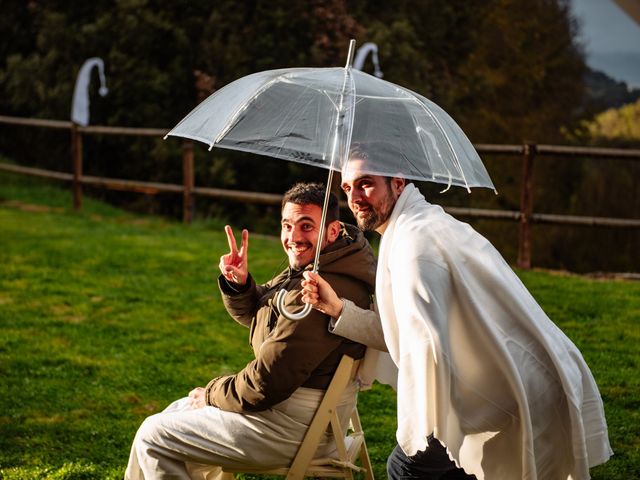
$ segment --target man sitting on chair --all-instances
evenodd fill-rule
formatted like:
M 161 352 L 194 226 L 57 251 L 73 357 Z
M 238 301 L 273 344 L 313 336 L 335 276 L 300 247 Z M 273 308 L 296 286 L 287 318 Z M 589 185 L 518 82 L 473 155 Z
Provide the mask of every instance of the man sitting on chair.
M 288 268 L 264 285 L 256 285 L 248 270 L 248 232 L 244 229 L 239 250 L 230 226 L 225 227 L 231 251 L 220 259 L 221 274 L 218 281 L 226 309 L 237 322 L 250 328 L 250 340 L 256 357 L 238 374 L 216 377 L 204 388 L 198 387 L 163 411 L 146 418 L 135 435 L 125 479 L 185 478 L 214 478 L 221 467 L 259 466 L 263 467 L 288 465 L 294 457 L 326 389 L 343 355 L 347 354 L 357 359 L 364 355 L 364 346 L 328 332 L 329 317 L 316 310 L 300 321 L 291 321 L 278 312 L 274 300 L 275 294 L 282 288 L 289 290 L 284 303 L 290 313 L 301 310 L 304 305 L 300 298 L 302 271 L 311 269 L 318 240 L 322 248 L 319 263 L 322 274 L 340 295 L 365 308 L 370 305 L 375 281 L 375 259 L 371 248 L 358 228 L 340 223 L 337 197 L 331 193 L 325 230 L 319 240 L 322 207 L 325 190 L 321 184 L 297 184 L 284 195 L 281 212 L 281 241 L 289 262 Z M 353 385 L 345 392 L 339 407 L 341 423 L 345 424 L 356 403 L 357 386 Z M 333 446 L 325 440 L 317 454 L 325 456 Z

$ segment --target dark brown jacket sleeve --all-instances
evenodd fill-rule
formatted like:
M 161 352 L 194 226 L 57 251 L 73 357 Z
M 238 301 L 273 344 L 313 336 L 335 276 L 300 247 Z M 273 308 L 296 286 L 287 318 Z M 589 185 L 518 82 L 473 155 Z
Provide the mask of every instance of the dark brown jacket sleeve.
M 257 353 L 256 358 L 237 374 L 228 376 L 219 377 L 209 382 L 206 388 L 207 403 L 225 410 L 238 412 L 265 410 L 286 399 L 309 378 L 311 374 L 331 353 L 343 343 L 344 339 L 328 332 L 328 317 L 313 309 L 307 317 L 299 321 L 291 321 L 280 315 L 276 327 L 268 336 Z M 294 312 L 302 307 L 298 298 L 299 289 L 288 292 L 286 299 L 288 310 Z

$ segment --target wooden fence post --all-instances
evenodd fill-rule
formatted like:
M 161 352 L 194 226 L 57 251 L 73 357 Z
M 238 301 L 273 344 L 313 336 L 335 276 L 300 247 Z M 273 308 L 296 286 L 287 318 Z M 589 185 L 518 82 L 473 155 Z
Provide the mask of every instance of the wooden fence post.
M 531 221 L 533 210 L 533 165 L 536 149 L 536 144 L 525 144 L 523 151 L 524 156 L 523 161 L 523 168 L 521 194 L 519 235 L 517 264 L 518 268 L 531 269 Z
M 190 140 L 184 140 L 182 148 L 183 172 L 183 223 L 190 224 L 193 218 L 194 202 L 193 187 L 194 189 L 194 163 L 193 142 Z
M 81 133 L 78 129 L 77 124 L 73 123 L 71 127 L 71 152 L 72 158 L 73 180 L 72 184 L 73 194 L 73 206 L 76 211 L 80 210 L 82 206 L 82 183 L 81 179 L 83 171 L 83 159 L 82 138 Z

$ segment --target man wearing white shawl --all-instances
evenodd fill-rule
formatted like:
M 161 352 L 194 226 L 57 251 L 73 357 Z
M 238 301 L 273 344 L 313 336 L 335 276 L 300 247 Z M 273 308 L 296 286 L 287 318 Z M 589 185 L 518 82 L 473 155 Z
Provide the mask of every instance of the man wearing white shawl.
M 415 186 L 400 178 L 382 177 L 366 173 L 366 152 L 352 153 L 342 178 L 349 205 L 361 229 L 374 230 L 382 235 L 377 269 L 376 296 L 378 313 L 363 310 L 337 297 L 328 284 L 317 274 L 306 274 L 303 300 L 333 317 L 332 332 L 370 345 L 374 336 L 381 334 L 397 370 L 397 446 L 387 462 L 388 478 L 462 478 L 526 480 L 589 479 L 589 468 L 607 461 L 611 454 L 602 400 L 592 375 L 579 350 L 547 316 L 494 247 L 468 225 L 454 219 L 440 207 L 428 203 Z

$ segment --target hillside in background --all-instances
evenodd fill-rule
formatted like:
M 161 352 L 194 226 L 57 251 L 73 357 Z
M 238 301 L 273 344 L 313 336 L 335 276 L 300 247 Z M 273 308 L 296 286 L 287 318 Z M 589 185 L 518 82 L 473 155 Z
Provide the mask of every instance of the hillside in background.
M 625 79 L 631 87 L 640 88 L 640 54 L 633 52 L 593 52 L 591 55 L 591 64 L 598 70 L 617 72 L 620 76 L 619 78 Z
M 618 108 L 627 104 L 633 103 L 640 98 L 640 88 L 631 88 L 624 82 L 617 81 L 600 71 L 591 69 L 587 69 L 584 76 L 585 87 L 585 110 L 591 112 L 595 113 L 612 108 Z

